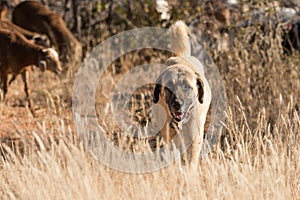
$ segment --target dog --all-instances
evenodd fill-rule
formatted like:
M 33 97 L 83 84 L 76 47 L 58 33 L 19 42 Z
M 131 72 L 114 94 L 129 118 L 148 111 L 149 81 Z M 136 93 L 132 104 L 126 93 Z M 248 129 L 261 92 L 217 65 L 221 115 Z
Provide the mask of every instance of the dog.
M 191 56 L 191 46 L 188 27 L 183 21 L 178 21 L 170 28 L 171 32 L 171 50 L 175 55 L 166 61 L 166 67 L 160 74 L 155 83 L 153 98 L 153 103 L 161 106 L 165 109 L 160 109 L 151 116 L 159 125 L 161 128 L 160 133 L 166 144 L 173 142 L 181 148 L 185 146 L 190 146 L 184 156 L 184 163 L 197 164 L 198 162 L 203 141 L 204 127 L 206 117 L 211 101 L 211 90 L 208 82 L 205 77 L 203 66 L 197 58 Z

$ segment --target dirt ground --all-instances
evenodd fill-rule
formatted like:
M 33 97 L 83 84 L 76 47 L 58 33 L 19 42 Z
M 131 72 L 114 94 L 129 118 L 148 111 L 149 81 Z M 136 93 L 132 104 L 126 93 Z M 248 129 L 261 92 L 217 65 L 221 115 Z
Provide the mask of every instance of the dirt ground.
M 30 71 L 30 79 L 29 81 L 31 92 L 30 98 L 32 99 L 35 116 L 33 116 L 28 106 L 24 90 L 24 85 L 20 75 L 10 86 L 5 100 L 0 103 L 0 138 L 1 142 L 11 147 L 20 141 L 32 142 L 34 137 L 33 133 L 35 133 L 43 140 L 53 136 L 58 138 L 59 133 L 63 133 L 70 134 L 74 133 L 74 127 L 72 118 L 71 105 L 72 97 L 71 95 L 72 83 L 71 79 L 60 77 L 49 72 L 43 73 L 37 69 L 32 70 L 34 71 Z

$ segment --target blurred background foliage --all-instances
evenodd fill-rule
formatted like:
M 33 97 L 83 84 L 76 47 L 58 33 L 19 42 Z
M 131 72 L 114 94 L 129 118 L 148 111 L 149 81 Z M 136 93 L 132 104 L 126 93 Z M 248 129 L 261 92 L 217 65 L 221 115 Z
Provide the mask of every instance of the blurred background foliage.
M 293 107 L 299 112 L 300 86 L 299 51 L 291 51 L 287 53 L 283 47 L 288 25 L 294 23 L 299 23 L 300 2 L 296 0 L 280 0 L 276 1 L 262 0 L 229 0 L 225 1 L 219 0 L 199 0 L 195 1 L 171 0 L 77 0 L 41 0 L 42 3 L 63 17 L 68 27 L 81 42 L 85 55 L 104 40 L 113 35 L 129 29 L 148 26 L 168 28 L 175 20 L 184 20 L 189 26 L 191 31 L 200 43 L 207 51 L 218 67 L 225 84 L 228 101 L 228 105 L 237 112 L 242 108 L 250 124 L 256 125 L 259 112 L 265 112 L 268 123 L 274 124 L 281 109 L 283 102 L 289 102 L 291 98 L 295 99 Z M 145 50 L 140 52 L 138 57 L 149 57 Z M 126 66 L 121 63 L 120 67 Z
M 68 26 L 81 42 L 84 48 L 84 52 L 89 52 L 98 44 L 110 36 L 129 29 L 148 26 L 163 27 L 167 28 L 176 20 L 184 20 L 190 27 L 192 32 L 212 57 L 225 81 L 228 103 L 234 109 L 240 109 L 239 103 L 243 103 L 243 108 L 249 119 L 249 124 L 257 124 L 257 116 L 264 110 L 267 114 L 267 121 L 272 124 L 276 121 L 282 102 L 287 102 L 291 98 L 300 99 L 300 87 L 299 52 L 296 51 L 288 55 L 284 51 L 282 46 L 284 31 L 284 22 L 293 17 L 288 14 L 278 14 L 278 8 L 292 9 L 297 13 L 300 9 L 299 1 L 242 0 L 238 1 L 213 1 L 201 0 L 194 1 L 172 0 L 167 1 L 135 0 L 123 0 L 119 1 L 113 0 L 67 0 L 61 1 L 49 0 L 44 2 L 50 8 L 63 16 Z M 299 103 L 296 99 L 294 107 L 299 110 Z

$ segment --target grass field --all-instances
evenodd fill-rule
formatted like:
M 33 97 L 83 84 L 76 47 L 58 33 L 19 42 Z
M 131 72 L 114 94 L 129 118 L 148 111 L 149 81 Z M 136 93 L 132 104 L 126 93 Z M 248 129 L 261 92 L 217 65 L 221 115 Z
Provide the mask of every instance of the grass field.
M 6 102 L 0 102 L 0 129 L 1 141 L 0 150 L 2 155 L 0 163 L 0 199 L 300 199 L 300 62 L 299 51 L 289 56 L 283 54 L 279 32 L 273 29 L 262 32 L 258 27 L 254 26 L 243 29 L 237 29 L 233 47 L 227 51 L 220 51 L 203 44 L 219 69 L 225 85 L 227 101 L 226 116 L 223 130 L 216 144 L 208 155 L 200 159 L 198 168 L 194 171 L 189 171 L 177 163 L 157 171 L 149 173 L 139 174 L 120 172 L 105 166 L 95 159 L 85 148 L 76 131 L 72 114 L 72 91 L 75 77 L 60 77 L 48 72 L 44 74 L 37 69 L 32 72 L 30 80 L 33 101 L 36 108 L 36 115 L 35 119 L 26 106 L 25 94 L 20 76 L 9 88 Z M 105 128 L 108 138 L 123 147 L 138 142 L 125 140 L 123 145 L 117 137 L 121 135 L 112 119 L 103 114 L 110 105 L 108 95 L 115 83 L 126 71 L 139 64 L 164 61 L 168 55 L 164 52 L 148 51 L 141 50 L 124 56 L 115 62 L 104 78 L 108 87 L 99 86 L 97 91 L 96 106 L 99 122 Z M 256 39 L 250 44 L 249 40 L 254 34 Z M 140 104 L 136 104 L 137 108 L 134 112 L 139 109 Z M 105 40 L 104 34 L 99 40 Z M 146 91 L 151 97 L 152 91 Z

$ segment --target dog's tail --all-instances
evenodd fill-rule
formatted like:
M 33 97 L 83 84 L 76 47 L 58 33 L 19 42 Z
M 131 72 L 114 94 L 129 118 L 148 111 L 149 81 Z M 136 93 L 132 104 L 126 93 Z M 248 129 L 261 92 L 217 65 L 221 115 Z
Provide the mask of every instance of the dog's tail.
M 171 48 L 172 52 L 176 54 L 178 56 L 191 56 L 191 45 L 189 35 L 189 30 L 186 24 L 182 21 L 176 21 L 175 24 L 169 29 L 172 31 L 171 42 Z

